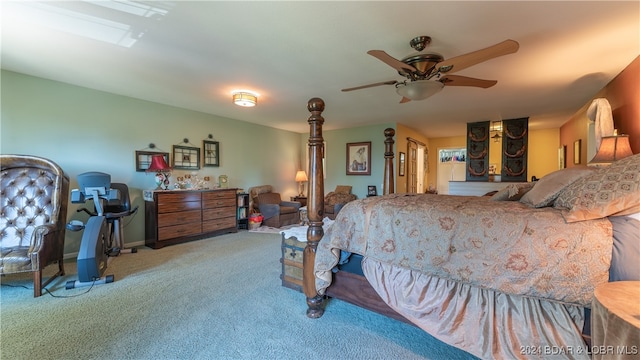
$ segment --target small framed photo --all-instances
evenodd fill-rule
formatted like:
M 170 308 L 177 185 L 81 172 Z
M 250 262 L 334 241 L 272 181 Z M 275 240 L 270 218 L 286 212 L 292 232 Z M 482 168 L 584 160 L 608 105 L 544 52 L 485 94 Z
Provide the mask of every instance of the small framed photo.
M 204 167 L 220 167 L 219 154 L 219 142 L 215 141 L 203 140 L 204 162 Z
M 346 143 L 346 175 L 371 175 L 371 142 L 361 142 L 357 143 Z
M 375 185 L 369 185 L 368 187 L 367 196 L 377 196 L 377 189 Z
M 398 174 L 400 176 L 404 176 L 405 174 L 405 153 L 403 152 L 399 152 Z
M 173 169 L 196 170 L 200 169 L 200 149 L 196 147 L 192 147 L 179 145 L 173 145 Z
M 166 163 L 169 164 L 169 153 L 160 152 L 146 151 L 135 151 L 135 155 L 136 169 L 137 172 L 145 172 L 149 167 L 151 163 L 151 159 L 153 155 L 162 154 Z

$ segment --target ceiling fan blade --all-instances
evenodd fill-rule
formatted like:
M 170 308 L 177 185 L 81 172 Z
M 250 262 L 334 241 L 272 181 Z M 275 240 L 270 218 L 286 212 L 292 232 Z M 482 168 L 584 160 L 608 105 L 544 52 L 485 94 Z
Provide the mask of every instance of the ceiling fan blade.
M 456 75 L 447 75 L 438 80 L 446 86 L 468 86 L 484 88 L 488 88 L 494 86 L 498 82 L 495 80 L 486 80 Z
M 380 82 L 371 84 L 354 87 L 350 88 L 342 89 L 341 91 L 345 92 L 350 91 L 362 89 L 367 88 L 384 85 L 394 85 L 398 82 L 396 80 L 392 80 L 390 81 Z
M 385 52 L 381 50 L 371 50 L 366 53 L 371 55 L 382 61 L 388 65 L 399 71 L 407 70 L 411 72 L 417 72 L 416 68 L 410 65 L 406 64 L 399 60 L 389 55 Z
M 402 103 L 406 103 L 411 101 L 411 99 L 404 97 L 403 96 L 399 103 L 402 104 Z
M 457 72 L 466 68 L 494 58 L 505 55 L 517 52 L 519 48 L 519 43 L 509 39 L 495 45 L 479 50 L 452 58 L 441 62 L 436 65 L 436 68 L 443 73 Z

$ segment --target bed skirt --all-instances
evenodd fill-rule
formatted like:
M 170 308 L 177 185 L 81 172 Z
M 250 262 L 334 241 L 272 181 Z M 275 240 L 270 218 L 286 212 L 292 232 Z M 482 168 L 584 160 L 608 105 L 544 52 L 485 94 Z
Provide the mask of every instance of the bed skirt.
M 588 348 L 580 334 L 584 324 L 584 307 L 558 303 L 545 300 L 509 295 L 427 275 L 422 273 L 365 258 L 362 262 L 363 273 L 375 290 L 390 307 L 439 340 L 457 347 L 483 359 L 589 359 Z

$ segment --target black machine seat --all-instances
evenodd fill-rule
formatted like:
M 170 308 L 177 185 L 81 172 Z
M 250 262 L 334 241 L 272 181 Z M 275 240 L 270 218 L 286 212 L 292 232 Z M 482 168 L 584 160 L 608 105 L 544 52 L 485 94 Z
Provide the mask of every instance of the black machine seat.
M 108 200 L 104 208 L 105 217 L 109 220 L 120 218 L 132 215 L 137 212 L 138 206 L 132 209 L 129 194 L 128 186 L 123 183 L 111 183 L 111 188 L 118 191 L 118 198 Z

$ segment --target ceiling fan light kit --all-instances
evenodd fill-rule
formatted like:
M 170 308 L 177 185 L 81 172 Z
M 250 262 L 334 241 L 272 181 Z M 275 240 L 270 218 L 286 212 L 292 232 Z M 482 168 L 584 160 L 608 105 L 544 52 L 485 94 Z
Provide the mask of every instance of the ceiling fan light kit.
M 392 80 L 343 89 L 343 92 L 384 85 L 395 85 L 396 91 L 402 97 L 401 104 L 414 100 L 423 100 L 433 95 L 446 86 L 463 86 L 485 88 L 493 87 L 498 82 L 494 80 L 487 80 L 449 74 L 497 57 L 517 52 L 520 45 L 515 41 L 509 39 L 489 47 L 448 59 L 439 54 L 431 52 L 414 54 L 399 60 L 380 50 L 371 50 L 367 53 L 397 70 L 398 74 L 408 79 L 403 82 Z M 427 36 L 417 36 L 410 41 L 410 46 L 419 52 L 425 49 L 431 42 L 431 38 Z
M 435 94 L 441 90 L 445 86 L 442 82 L 438 81 L 430 80 L 421 80 L 413 82 L 401 83 L 396 85 L 396 92 L 401 96 L 408 99 L 413 100 L 423 100 Z

